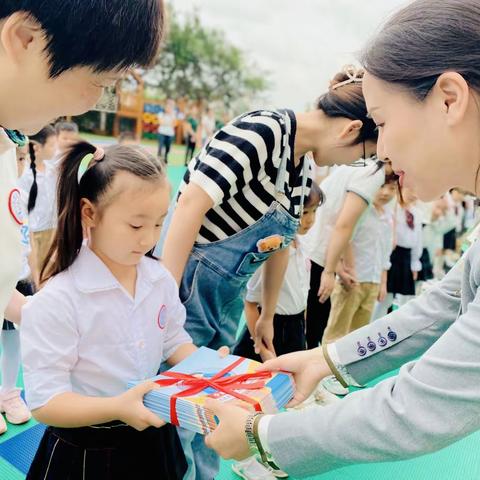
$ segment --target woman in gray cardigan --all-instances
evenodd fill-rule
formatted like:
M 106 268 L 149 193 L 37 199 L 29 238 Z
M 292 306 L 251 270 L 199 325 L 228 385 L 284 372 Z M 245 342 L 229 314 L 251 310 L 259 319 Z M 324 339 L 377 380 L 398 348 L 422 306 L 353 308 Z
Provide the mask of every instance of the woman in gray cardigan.
M 311 393 L 320 379 L 332 373 L 344 384 L 362 384 L 401 366 L 399 374 L 380 383 L 374 388 L 353 393 L 334 405 L 272 415 L 251 415 L 240 408 L 212 401 L 210 405 L 220 420 L 218 428 L 205 441 L 226 458 L 245 458 L 250 448 L 265 453 L 284 470 L 297 477 L 317 474 L 355 463 L 390 461 L 409 458 L 438 450 L 475 431 L 480 429 L 480 247 L 478 240 L 444 279 L 421 296 L 395 312 L 327 346 L 284 356 L 266 363 L 265 368 L 273 370 L 282 369 L 294 372 L 298 390 L 293 403 L 299 403 Z M 369 111 L 379 130 L 378 156 L 390 160 L 403 185 L 410 187 L 425 201 L 432 200 L 454 186 L 478 193 L 480 186 L 480 0 L 417 0 L 393 16 L 363 54 L 362 61 L 365 68 L 364 93 Z

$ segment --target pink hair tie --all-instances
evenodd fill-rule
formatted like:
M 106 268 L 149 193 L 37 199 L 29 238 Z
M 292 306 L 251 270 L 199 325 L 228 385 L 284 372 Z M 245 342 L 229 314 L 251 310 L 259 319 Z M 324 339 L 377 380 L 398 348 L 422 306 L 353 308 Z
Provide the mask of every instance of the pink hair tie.
M 94 154 L 93 155 L 93 159 L 97 161 L 101 160 L 104 158 L 105 154 L 105 152 L 103 148 L 98 146 Z

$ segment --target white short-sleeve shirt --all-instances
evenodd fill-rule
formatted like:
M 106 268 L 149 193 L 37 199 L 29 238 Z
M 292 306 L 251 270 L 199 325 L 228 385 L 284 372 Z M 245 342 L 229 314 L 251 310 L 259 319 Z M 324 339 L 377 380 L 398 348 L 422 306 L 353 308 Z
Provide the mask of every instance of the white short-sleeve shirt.
M 377 171 L 377 166 L 375 162 L 368 162 L 366 167 L 339 166 L 322 182 L 321 187 L 325 195 L 325 201 L 317 211 L 314 225 L 305 237 L 308 255 L 311 260 L 323 267 L 325 266 L 327 247 L 338 216 L 341 210 L 347 193 L 352 192 L 364 199 L 367 204 L 371 203 L 375 194 L 383 184 L 385 180 L 384 168 Z
M 17 181 L 16 146 L 8 137 L 4 130 L 0 128 L 0 253 L 0 309 L 1 319 L 12 295 L 21 272 L 22 260 L 21 234 L 20 229 L 24 219 L 24 213 L 21 208 L 20 192 L 17 188 Z
M 354 255 L 355 269 L 358 282 L 380 283 L 383 270 L 390 270 L 390 256 L 393 249 L 393 214 L 388 208 L 381 214 L 372 204 L 360 219 L 357 225 L 351 242 Z
M 67 392 L 74 392 L 83 395 L 101 397 L 118 395 L 125 391 L 128 381 L 144 380 L 156 375 L 161 363 L 172 355 L 181 344 L 191 343 L 191 339 L 184 329 L 185 310 L 179 299 L 177 286 L 172 276 L 158 261 L 146 258 L 142 259 L 137 268 L 138 274 L 134 299 L 126 292 L 102 261 L 88 247 L 83 246 L 78 257 L 70 268 L 54 277 L 23 307 L 21 334 L 26 399 L 30 408 L 35 409 L 44 405 L 56 395 Z
M 295 315 L 302 312 L 306 309 L 309 288 L 310 270 L 310 263 L 306 255 L 300 239 L 297 236 L 296 241 L 297 248 L 291 244 L 289 248 L 289 260 L 283 283 L 280 290 L 275 313 L 282 315 Z M 248 282 L 247 289 L 246 300 L 261 305 L 262 297 L 262 274 L 263 268 L 259 268 Z
M 57 171 L 57 165 L 52 161 L 44 161 L 45 167 L 44 172 L 38 171 L 36 177 L 38 192 L 34 208 L 29 214 L 29 224 L 31 232 L 39 232 L 52 229 L 56 227 L 57 219 L 57 210 L 56 191 L 58 174 Z M 27 167 L 18 181 L 19 187 L 24 191 L 29 193 L 33 182 L 33 174 L 31 168 Z

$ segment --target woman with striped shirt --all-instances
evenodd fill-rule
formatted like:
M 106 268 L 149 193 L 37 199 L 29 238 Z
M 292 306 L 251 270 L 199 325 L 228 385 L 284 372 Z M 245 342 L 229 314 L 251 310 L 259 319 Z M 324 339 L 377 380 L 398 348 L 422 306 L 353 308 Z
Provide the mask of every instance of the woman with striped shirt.
M 233 345 L 243 306 L 243 295 L 249 278 L 264 262 L 263 309 L 255 330 L 255 348 L 264 358 L 273 355 L 273 315 L 288 260 L 288 246 L 294 237 L 305 198 L 308 194 L 311 181 L 311 165 L 305 154 L 311 152 L 316 165 L 346 164 L 375 153 L 377 135 L 374 124 L 368 119 L 362 92 L 362 72 L 350 68 L 335 77 L 328 92 L 320 97 L 315 110 L 304 113 L 295 113 L 289 110 L 262 110 L 243 114 L 219 130 L 191 163 L 182 183 L 171 222 L 167 221 L 163 260 L 180 285 L 180 295 L 187 311 L 186 329 L 197 344 L 215 348 L 222 345 Z M 214 478 L 219 462 L 203 448 L 203 439 L 197 439 L 193 450 L 191 441 L 183 439 L 187 459 L 194 452 L 199 461 L 191 462 L 188 478 Z

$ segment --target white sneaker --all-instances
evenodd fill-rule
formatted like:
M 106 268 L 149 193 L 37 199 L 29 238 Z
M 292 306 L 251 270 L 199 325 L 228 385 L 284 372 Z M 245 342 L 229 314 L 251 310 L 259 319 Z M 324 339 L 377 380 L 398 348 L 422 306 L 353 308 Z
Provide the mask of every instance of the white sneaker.
M 22 424 L 28 422 L 31 418 L 31 413 L 23 400 L 20 395 L 21 389 L 14 389 L 9 392 L 3 395 L 1 402 L 1 406 L 0 411 L 5 414 L 6 420 L 10 423 L 16 425 Z
M 232 464 L 232 468 L 233 472 L 241 478 L 245 480 L 277 480 L 270 469 L 266 467 L 261 463 L 257 461 L 256 457 L 252 456 L 242 461 L 236 462 Z
M 336 377 L 332 375 L 333 376 L 328 376 L 323 379 L 320 383 L 327 391 L 336 395 L 346 395 L 350 392 L 347 388 L 343 387 Z
M 4 416 L 0 414 L 0 435 L 4 434 L 7 430 L 7 425 L 3 417 Z

